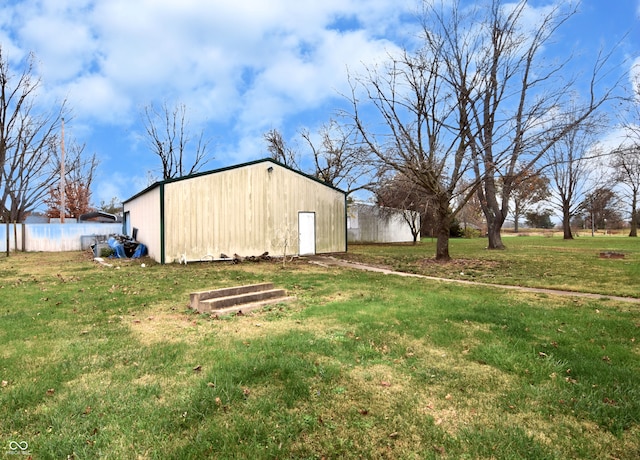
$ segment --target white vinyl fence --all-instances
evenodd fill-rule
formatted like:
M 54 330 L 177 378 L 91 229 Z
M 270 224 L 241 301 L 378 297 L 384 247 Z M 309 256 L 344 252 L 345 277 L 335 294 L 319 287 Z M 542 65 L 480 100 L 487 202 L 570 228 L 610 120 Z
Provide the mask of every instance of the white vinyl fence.
M 0 252 L 6 253 L 8 244 L 10 251 L 35 251 L 50 252 L 77 251 L 86 249 L 96 242 L 101 241 L 109 235 L 123 233 L 123 223 L 106 223 L 84 222 L 82 223 L 45 223 L 23 224 L 0 224 Z
M 403 214 L 406 212 L 411 213 L 412 220 L 414 218 L 418 229 L 420 226 L 420 217 L 417 212 L 398 210 L 400 209 L 384 208 L 364 203 L 353 203 L 348 206 L 347 215 L 347 231 L 348 241 L 354 243 L 388 243 L 413 242 L 413 235 L 410 227 Z M 418 234 L 418 241 L 420 237 Z

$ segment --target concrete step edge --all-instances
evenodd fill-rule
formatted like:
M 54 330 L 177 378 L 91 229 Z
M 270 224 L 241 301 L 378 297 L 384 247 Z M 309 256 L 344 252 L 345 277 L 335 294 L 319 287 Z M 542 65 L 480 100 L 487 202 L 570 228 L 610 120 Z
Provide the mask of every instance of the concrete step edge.
M 255 302 L 273 298 L 286 296 L 286 291 L 283 289 L 272 289 L 270 290 L 245 293 L 241 294 L 203 300 L 199 301 L 199 310 L 211 311 L 232 306 Z
M 222 316 L 241 313 L 245 314 L 251 311 L 268 305 L 272 305 L 282 303 L 287 303 L 293 301 L 296 297 L 288 296 L 283 297 L 279 297 L 256 302 L 247 303 L 209 311 L 207 313 L 217 316 Z

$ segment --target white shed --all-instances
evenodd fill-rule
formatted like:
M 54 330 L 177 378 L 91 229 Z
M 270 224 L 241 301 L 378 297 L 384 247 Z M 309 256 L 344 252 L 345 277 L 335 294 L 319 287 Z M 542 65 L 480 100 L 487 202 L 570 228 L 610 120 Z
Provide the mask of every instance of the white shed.
M 346 193 L 270 159 L 263 159 L 234 166 L 155 183 L 124 202 L 125 231 L 130 235 L 136 232 L 135 239 L 147 246 L 150 257 L 161 263 L 218 259 L 223 255 L 258 256 L 267 251 L 273 256 L 290 255 L 307 255 L 319 253 L 345 252 L 347 248 L 346 223 Z

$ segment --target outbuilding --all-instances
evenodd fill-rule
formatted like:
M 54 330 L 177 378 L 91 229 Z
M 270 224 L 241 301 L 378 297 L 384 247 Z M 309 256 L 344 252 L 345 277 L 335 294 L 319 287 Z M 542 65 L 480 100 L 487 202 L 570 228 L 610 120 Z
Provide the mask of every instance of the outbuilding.
M 346 193 L 326 184 L 313 177 L 292 169 L 272 159 L 263 159 L 234 166 L 157 182 L 123 202 L 124 224 L 127 233 L 146 246 L 150 257 L 161 263 L 213 260 L 238 255 L 242 257 L 258 256 L 266 252 L 274 256 L 347 252 L 346 211 Z
M 349 204 L 347 212 L 348 242 L 357 243 L 391 243 L 414 242 L 420 239 L 420 215 L 417 211 L 404 210 L 378 206 L 370 203 L 356 202 Z

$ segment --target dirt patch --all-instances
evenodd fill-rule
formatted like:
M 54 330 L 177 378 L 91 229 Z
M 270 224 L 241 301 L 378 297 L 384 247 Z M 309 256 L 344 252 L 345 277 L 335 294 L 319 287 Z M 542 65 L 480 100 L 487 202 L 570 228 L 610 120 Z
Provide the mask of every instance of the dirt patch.
M 175 343 L 180 342 L 198 342 L 202 337 L 203 329 L 210 329 L 196 316 L 188 313 L 151 311 L 136 313 L 136 316 L 130 315 L 125 317 L 121 317 L 121 321 L 129 323 L 131 330 L 142 344 L 146 345 L 150 345 L 163 342 Z
M 176 343 L 181 342 L 195 344 L 212 334 L 227 340 L 244 340 L 248 341 L 261 337 L 288 333 L 294 330 L 305 331 L 310 331 L 321 334 L 329 334 L 335 324 L 327 321 L 303 321 L 289 317 L 289 313 L 301 307 L 294 302 L 284 307 L 269 306 L 262 310 L 257 310 L 241 315 L 220 317 L 198 314 L 190 310 L 181 311 L 173 310 L 168 311 L 157 308 L 139 312 L 134 315 L 120 316 L 119 320 L 128 324 L 131 330 L 142 344 L 149 345 L 164 342 Z

